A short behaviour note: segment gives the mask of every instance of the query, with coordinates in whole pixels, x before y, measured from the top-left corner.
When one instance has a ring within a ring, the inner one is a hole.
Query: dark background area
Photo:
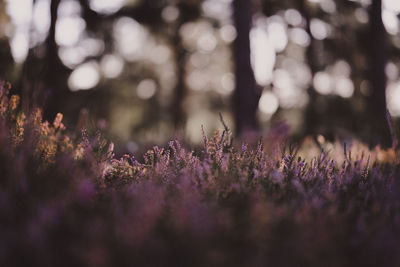
[[[309,135],[327,140],[357,138],[371,145],[379,144],[386,146],[391,144],[390,131],[386,119],[387,108],[395,122],[400,115],[400,2],[395,0],[345,0],[341,1],[325,0],[203,0],[9,0],[0,2],[0,78],[12,82],[14,92],[21,94],[27,111],[37,105],[43,106],[45,117],[51,121],[58,111],[64,114],[67,127],[77,131],[83,126],[102,129],[117,145],[120,151],[134,152],[141,146],[152,143],[163,143],[179,135],[191,144],[201,141],[201,124],[209,133],[222,126],[219,120],[220,112],[228,125],[240,136],[265,134],[272,125],[284,121],[290,126],[290,134],[297,139]]]

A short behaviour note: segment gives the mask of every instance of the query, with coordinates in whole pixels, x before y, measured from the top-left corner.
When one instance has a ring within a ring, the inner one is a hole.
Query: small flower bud
[[[58,112],[54,120],[53,125],[55,129],[56,127],[56,129],[60,127],[62,124],[63,114],[59,113]]]
[[[20,97],[17,95],[12,95],[9,101],[9,107],[11,111],[14,111],[18,106],[20,101]]]

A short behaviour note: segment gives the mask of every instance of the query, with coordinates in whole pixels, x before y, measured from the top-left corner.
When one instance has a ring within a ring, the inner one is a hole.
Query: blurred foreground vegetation
[[[91,134],[84,130],[78,135],[66,129],[62,122],[63,114],[57,114],[53,124],[43,120],[39,109],[24,115],[19,105],[19,96],[9,94],[9,85],[3,83],[0,90],[0,266],[270,266],[398,266],[400,262],[400,171],[399,150],[376,148],[372,150],[354,140],[352,145],[326,142],[319,137],[319,145],[307,138],[301,146],[292,146],[286,137],[287,126],[279,126],[258,142],[246,144],[232,138],[231,132],[225,127],[211,136],[203,135],[203,146],[193,151],[176,140],[160,147],[156,146],[137,158],[130,154],[116,159],[113,150],[113,144],[102,138],[100,133]]]

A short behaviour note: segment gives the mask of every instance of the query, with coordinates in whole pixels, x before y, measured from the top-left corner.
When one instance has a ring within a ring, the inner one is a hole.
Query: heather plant
[[[372,150],[357,141],[345,145],[338,142],[318,144],[307,138],[299,145],[292,145],[286,137],[287,127],[282,124],[254,144],[247,144],[233,138],[227,126],[210,137],[203,134],[203,145],[201,150],[192,151],[178,141],[172,141],[163,147],[155,147],[144,154],[142,159],[129,154],[116,159],[113,149],[114,145],[102,138],[100,133],[92,135],[83,130],[80,138],[72,137],[62,122],[62,114],[58,114],[52,124],[43,120],[39,109],[25,115],[19,108],[19,96],[10,95],[10,85],[2,83],[0,90],[0,266],[398,266],[400,262],[400,172],[399,151],[392,148],[384,151],[378,147]]]

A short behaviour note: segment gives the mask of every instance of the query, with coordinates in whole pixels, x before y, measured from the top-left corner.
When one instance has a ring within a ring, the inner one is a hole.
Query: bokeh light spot
[[[268,115],[270,115],[274,114],[277,110],[279,106],[278,98],[275,95],[275,94],[269,91],[265,91],[262,95],[259,101],[259,109],[264,113]]]
[[[257,27],[252,29],[250,34],[251,50],[251,62],[253,67],[255,78],[258,84],[263,86],[267,85],[271,82],[272,78],[272,74],[275,63],[276,56],[274,48],[271,43],[265,30]]]
[[[126,0],[91,0],[89,1],[90,7],[91,9],[97,12],[105,14],[111,14],[117,12],[123,5],[125,1]]]
[[[71,74],[68,80],[68,84],[71,90],[71,91],[86,90],[90,89],[94,87],[98,84],[100,79],[99,68],[97,63],[93,61],[91,61],[83,64],[77,67]]]
[[[336,80],[335,92],[340,96],[345,98],[349,98],[353,95],[354,91],[354,85],[351,79],[346,77],[341,77]]]
[[[396,82],[398,83],[390,83],[387,88],[386,96],[387,104],[388,109],[392,116],[395,116],[400,117],[400,82]]]
[[[155,81],[151,79],[143,79],[138,85],[136,89],[137,94],[139,98],[146,100],[149,99],[155,95],[157,89],[157,85]]]
[[[115,55],[111,54],[103,56],[100,65],[103,75],[107,78],[115,78],[119,76],[122,72],[124,67],[124,61],[119,57]]]
[[[235,76],[232,74],[234,73],[227,73],[223,75],[221,79],[221,86],[217,88],[217,91],[223,95],[228,95],[233,92],[233,91],[235,87]]]
[[[331,78],[329,74],[325,72],[317,72],[314,77],[313,81],[313,85],[316,91],[321,94],[325,95],[331,93],[332,91],[332,83]]]
[[[116,45],[117,49],[126,60],[131,61],[137,60],[144,56],[141,52],[143,45],[147,36],[145,31],[143,27],[135,20],[131,18],[126,17],[122,17],[115,23],[114,28],[114,37],[116,41]]]
[[[389,34],[394,35],[398,34],[400,25],[399,20],[395,12],[387,10],[383,10],[382,13],[382,20],[386,30]]]
[[[304,29],[300,28],[291,28],[289,32],[289,37],[292,42],[299,45],[303,47],[305,47],[309,46],[310,42],[310,38],[308,34]]]
[[[172,22],[176,20],[179,16],[180,13],[178,8],[177,7],[173,5],[168,5],[170,6],[166,6],[162,11],[161,15],[163,19],[167,22]]]
[[[313,18],[310,23],[310,30],[313,37],[318,40],[322,40],[328,37],[330,29],[329,30],[329,25],[328,25],[323,21],[319,19]]]
[[[222,26],[220,30],[220,35],[223,41],[227,43],[230,43],[234,41],[237,36],[237,32],[234,26],[230,24],[229,24]]]
[[[20,32],[17,32],[13,37],[11,41],[11,52],[15,62],[20,63],[24,61],[28,53],[29,47],[29,41],[27,36],[28,35]]]
[[[302,17],[300,13],[300,12],[295,9],[289,9],[285,11],[284,16],[284,17],[288,24],[292,25],[293,26],[299,26],[302,22]]]
[[[56,28],[56,42],[61,46],[72,46],[77,44],[80,38],[82,33],[85,29],[86,25],[85,21],[81,18],[77,17],[63,17],[65,18],[61,18],[57,21]]]

